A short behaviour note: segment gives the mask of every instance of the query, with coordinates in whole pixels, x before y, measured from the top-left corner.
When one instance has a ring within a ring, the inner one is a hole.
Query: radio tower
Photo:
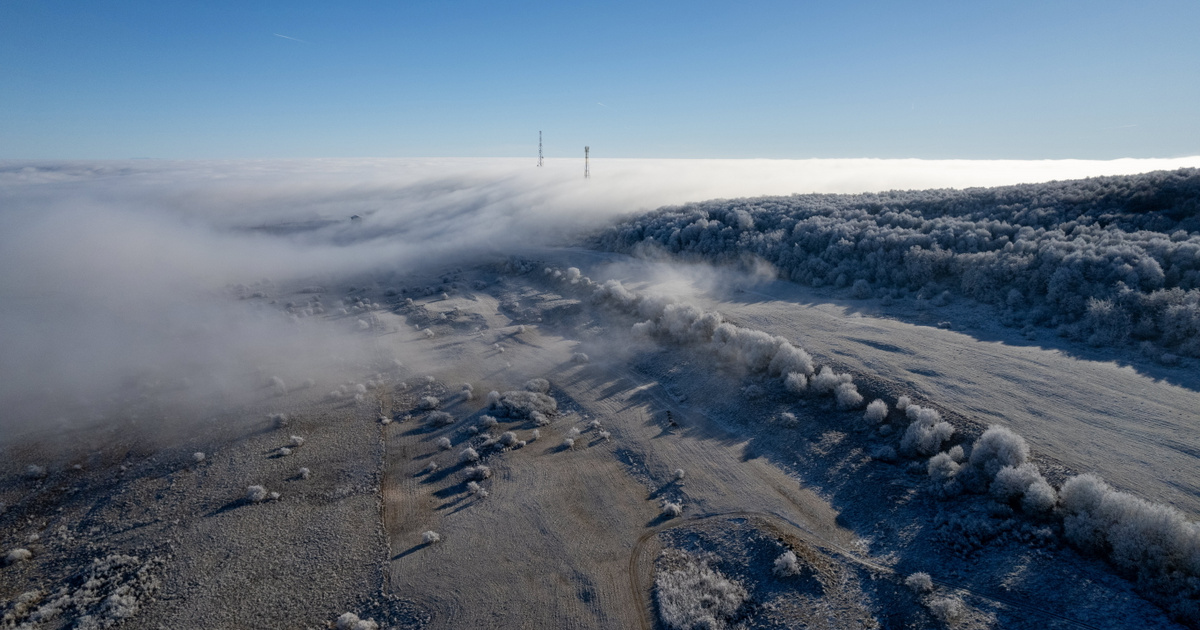
[[[543,167],[542,137],[542,133],[543,132],[539,131],[539,149],[537,167]]]
[[[589,155],[590,147],[585,145],[585,179],[590,178],[589,159]]]

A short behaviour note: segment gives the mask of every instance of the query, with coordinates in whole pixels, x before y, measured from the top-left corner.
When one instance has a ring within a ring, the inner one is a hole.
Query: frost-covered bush
[[[441,541],[441,535],[434,531],[429,530],[422,533],[422,543],[427,545],[436,543]]]
[[[452,446],[451,440],[447,437],[443,436],[438,438],[435,442],[435,445],[441,450],[449,450]]]
[[[535,378],[525,382],[524,389],[527,391],[545,394],[549,392],[550,386],[549,382],[545,379],[541,378]]]
[[[1200,545],[1200,523],[1189,521],[1182,512],[1171,506],[1155,504],[1113,489],[1095,475],[1083,474],[1066,480],[1059,492],[1064,514],[1063,531],[1069,542],[1084,550],[1105,556],[1120,569],[1134,576],[1139,585],[1155,594],[1174,613],[1193,624],[1200,622]]]
[[[833,393],[839,385],[846,383],[850,383],[852,379],[850,375],[846,374],[837,374],[828,366],[823,366],[819,372],[810,379],[809,385],[814,392],[821,394]]]
[[[1045,481],[1036,466],[1031,463],[1025,463],[1017,466],[1005,466],[997,472],[990,486],[989,491],[991,495],[1001,501],[1011,501],[1023,497],[1027,489],[1035,482],[1039,480]]]
[[[681,552],[668,552],[663,559],[670,561],[670,565],[659,570],[655,578],[655,597],[660,618],[666,628],[673,630],[695,630],[702,629],[719,630],[727,627],[728,622],[734,619],[748,596],[746,589],[740,584],[708,566],[706,562]]]
[[[579,364],[585,364],[590,362],[590,357],[585,353],[580,352],[576,352],[572,354],[572,362]]]
[[[545,416],[553,415],[557,409],[557,400],[543,393],[526,391],[508,391],[499,395],[496,404],[491,407],[499,414],[517,418],[531,418],[531,414],[536,412]]]
[[[940,415],[936,410],[915,405],[908,405],[905,411],[906,415],[911,421],[901,440],[901,450],[907,453],[921,455],[930,455],[939,451],[943,443],[952,437],[954,430],[953,426],[941,419]]]
[[[455,419],[453,415],[447,412],[441,411],[433,411],[427,415],[426,420],[427,424],[432,427],[436,427],[447,426],[454,423]]]
[[[508,447],[514,446],[518,441],[515,433],[511,431],[507,431],[502,434],[498,440],[498,442],[501,446]]]
[[[808,379],[803,373],[795,372],[788,372],[784,380],[784,384],[787,391],[798,394],[804,392],[808,386]]]
[[[675,518],[681,516],[683,511],[683,507],[680,503],[667,501],[662,504],[662,515],[666,518]]]
[[[257,503],[261,502],[267,499],[269,495],[265,487],[258,485],[247,486],[247,488],[245,497],[248,502]]]
[[[375,621],[367,619],[367,620],[360,619],[357,615],[347,612],[338,617],[335,624],[336,630],[378,630],[379,626]]]
[[[878,424],[884,420],[887,416],[888,412],[887,404],[881,400],[877,399],[868,404],[863,417],[870,424]]]
[[[459,461],[465,463],[475,462],[479,460],[479,453],[474,448],[468,447],[460,452],[459,457]]]
[[[273,376],[269,378],[269,383],[271,387],[276,393],[281,394],[287,393],[287,388],[285,383],[279,376]]]
[[[840,383],[836,388],[835,395],[839,409],[855,409],[862,405],[864,398],[857,390],[856,386],[852,382]]]
[[[282,447],[278,449],[278,454],[283,457],[290,456],[292,452],[292,449],[288,447]]]
[[[469,481],[476,481],[488,479],[492,476],[492,470],[487,465],[478,465],[476,466],[464,468],[463,473],[465,479]]]
[[[311,472],[309,468],[303,467],[298,470],[298,477],[301,479],[306,480],[311,477]]]
[[[575,438],[568,437],[563,440],[561,445],[564,450],[572,450],[575,448],[576,442]]]
[[[986,479],[993,479],[1002,467],[1008,466],[1015,468],[1025,463],[1029,455],[1029,449],[1024,439],[1009,429],[998,425],[991,425],[975,442],[972,448],[969,462],[971,466],[982,473]]]
[[[897,410],[901,411],[905,411],[911,403],[911,399],[907,396],[900,396],[897,401],[895,406]]]
[[[598,432],[598,437],[603,440],[607,441],[611,439],[612,434],[608,431],[602,430]]]
[[[792,576],[800,574],[801,566],[795,552],[788,550],[775,559],[773,565],[773,571],[777,576],[784,577]]]
[[[32,480],[41,479],[47,476],[47,471],[45,467],[33,464],[29,464],[25,470],[25,477]]]
[[[931,577],[928,573],[922,572],[915,572],[907,577],[904,582],[906,586],[914,592],[920,594],[932,592],[934,587]]]
[[[193,453],[192,458],[194,462],[198,464],[204,462],[206,458],[205,453],[198,451]]]
[[[535,441],[539,439],[540,439],[541,435],[539,430],[538,429],[534,429],[531,433],[529,442],[530,441]]]
[[[790,428],[796,427],[799,423],[797,416],[793,413],[789,412],[784,412],[780,414],[779,422],[782,426]]]
[[[480,417],[480,427],[485,430],[495,428],[499,423],[495,417],[486,414]]]
[[[938,453],[929,459],[927,466],[927,472],[930,479],[930,486],[935,495],[941,498],[948,498],[959,494],[961,488],[955,478],[962,467],[946,453]]]
[[[440,404],[440,400],[433,396],[424,396],[419,400],[418,408],[425,410],[429,410],[436,409]]]
[[[32,558],[32,554],[28,549],[22,548],[15,548],[8,552],[5,557],[5,564],[10,565],[30,560]]]
[[[894,448],[890,446],[884,445],[873,450],[871,454],[871,458],[881,461],[891,463],[898,460],[898,456]]]
[[[302,436],[294,435],[289,436],[289,444],[293,447],[300,447],[304,445],[306,440]]]
[[[926,606],[934,617],[945,623],[950,624],[954,623],[961,619],[965,614],[966,610],[962,600],[955,596],[933,597],[926,602]]]

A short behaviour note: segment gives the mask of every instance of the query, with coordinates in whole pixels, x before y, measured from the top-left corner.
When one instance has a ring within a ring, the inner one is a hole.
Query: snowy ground
[[[871,455],[897,435],[859,428],[860,411],[840,411],[829,397],[789,394],[780,383],[723,363],[699,348],[655,343],[632,333],[635,318],[589,302],[583,289],[543,272],[574,266],[596,281],[615,277],[640,292],[670,295],[721,312],[730,322],[790,338],[823,363],[853,372],[862,392],[893,401],[902,394],[939,407],[967,439],[992,422],[1011,426],[1029,440],[1036,461],[1054,482],[1069,472],[1096,471],[1120,489],[1200,515],[1196,366],[1164,367],[1003,328],[967,302],[921,310],[721,270],[674,266],[573,249],[524,249],[516,264],[507,255],[432,260],[417,273],[350,264],[361,243],[350,230],[339,247],[315,247],[317,262],[305,261],[303,244],[292,240],[276,261],[294,262],[303,274],[178,297],[188,312],[187,327],[157,327],[178,312],[119,283],[86,288],[67,321],[94,322],[98,314],[135,301],[145,334],[189,341],[168,354],[151,352],[116,328],[154,369],[122,373],[116,394],[72,391],[70,373],[23,392],[19,408],[54,411],[12,422],[0,442],[0,551],[29,550],[0,567],[0,627],[330,627],[346,611],[388,627],[663,628],[665,575],[702,566],[735,604],[715,626],[758,628],[1058,628],[1179,627],[1108,566],[1061,544],[1048,525],[1016,515],[979,496],[940,502],[929,493],[923,460],[884,461]],[[488,393],[519,390],[535,378],[546,379],[558,410],[545,421],[501,416],[487,427]],[[461,453],[470,446],[491,473],[470,487]],[[917,571],[931,575],[932,592],[914,592],[903,580]],[[798,558],[793,573],[776,573],[775,561],[788,550]],[[240,238],[211,244],[241,261]],[[430,395],[451,422],[431,427]],[[181,277],[165,272],[150,287],[177,286]],[[261,503],[246,498],[256,484],[269,494]],[[523,446],[496,442],[508,430]],[[54,356],[32,364],[60,367]],[[281,351],[302,341],[305,352]]]

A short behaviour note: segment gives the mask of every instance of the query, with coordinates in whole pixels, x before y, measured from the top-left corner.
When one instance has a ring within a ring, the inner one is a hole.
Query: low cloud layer
[[[412,271],[498,253],[520,253],[560,244],[619,215],[709,198],[816,192],[855,192],[917,188],[987,186],[1200,166],[1200,158],[1166,160],[1068,161],[774,160],[592,160],[592,179],[584,181],[582,160],[551,160],[541,170],[525,159],[437,159],[192,162],[0,162],[0,405],[12,411],[2,421],[35,420],[42,407],[28,402],[53,397],[101,397],[125,381],[151,373],[164,380],[201,378],[215,386],[235,382],[262,364],[317,362],[359,342],[317,325],[281,328],[278,313],[259,311],[232,298],[223,287],[270,278],[276,285],[313,278],[333,283],[351,275],[381,271]]]

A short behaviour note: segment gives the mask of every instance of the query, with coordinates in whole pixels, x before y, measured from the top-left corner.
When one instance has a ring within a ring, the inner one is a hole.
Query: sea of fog
[[[994,186],[1200,166],[1200,157],[1174,159],[1093,161],[849,160],[660,160],[592,159],[590,180],[584,180],[582,159],[550,159],[539,169],[531,159],[347,159],[243,161],[164,161],[44,162],[0,161],[0,410],[0,434],[8,422],[38,420],[48,398],[89,401],[149,372],[162,379],[204,373],[212,384],[240,382],[249,366],[319,361],[337,351],[350,351],[363,340],[316,326],[281,326],[278,319],[231,298],[224,286],[270,279],[276,284],[311,279],[330,284],[360,272],[420,270],[494,254],[520,253],[558,244],[625,214],[706,199],[801,193],[851,193],[901,189]]]

